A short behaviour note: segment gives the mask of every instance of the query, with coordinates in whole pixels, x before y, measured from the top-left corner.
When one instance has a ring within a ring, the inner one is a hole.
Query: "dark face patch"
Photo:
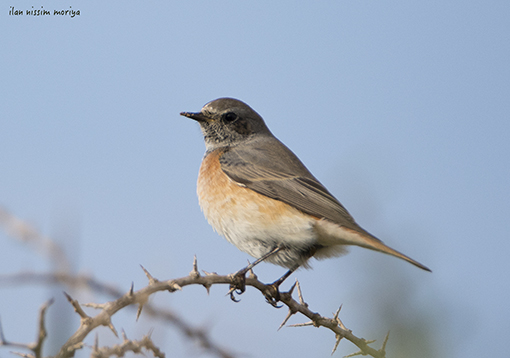
[[[251,127],[250,122],[242,118],[239,118],[235,121],[228,125],[232,130],[242,135],[248,135],[252,134],[252,130]]]
[[[240,115],[233,111],[225,112],[221,117],[220,121],[226,128],[229,131],[237,133],[241,135],[247,135],[252,134],[252,127],[249,121],[244,118]]]

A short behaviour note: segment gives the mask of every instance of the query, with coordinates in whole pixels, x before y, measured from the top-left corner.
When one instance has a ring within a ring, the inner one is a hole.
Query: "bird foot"
[[[266,299],[266,302],[276,308],[280,308],[283,306],[276,304],[280,301],[281,295],[280,297],[279,287],[280,283],[277,281],[267,286],[266,285],[266,289],[263,294]]]
[[[246,278],[245,276],[247,271],[246,268],[238,271],[234,274],[232,276],[232,280],[230,286],[230,288],[228,293],[230,296],[231,300],[235,302],[239,302],[241,300],[237,299],[236,300],[235,294],[240,295],[244,293],[246,289]]]

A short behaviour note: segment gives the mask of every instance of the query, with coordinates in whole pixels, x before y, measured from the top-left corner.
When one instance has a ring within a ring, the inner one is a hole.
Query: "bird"
[[[198,122],[204,138],[206,150],[199,171],[197,190],[199,204],[208,222],[216,231],[239,249],[258,260],[238,272],[237,276],[242,277],[255,265],[262,261],[272,263],[289,269],[286,274],[272,284],[276,292],[274,300],[278,300],[278,286],[296,270],[301,267],[309,268],[309,260],[336,257],[346,253],[349,246],[358,246],[391,255],[404,260],[426,271],[431,271],[428,267],[390,247],[361,227],[344,207],[311,173],[294,153],[273,135],[260,115],[244,102],[233,98],[219,98],[205,104],[199,112],[181,112],[180,114]],[[244,286],[240,283],[237,287],[242,294]]]

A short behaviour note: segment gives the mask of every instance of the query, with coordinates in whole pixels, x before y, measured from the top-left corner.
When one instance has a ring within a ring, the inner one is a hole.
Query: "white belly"
[[[303,253],[317,242],[313,226],[317,220],[286,204],[257,193],[234,182],[221,170],[218,160],[219,154],[210,153],[204,160],[200,169],[197,188],[199,203],[208,221],[216,231],[241,250],[256,258],[261,257],[275,247],[284,245],[287,249],[266,260],[287,267],[304,263]]]

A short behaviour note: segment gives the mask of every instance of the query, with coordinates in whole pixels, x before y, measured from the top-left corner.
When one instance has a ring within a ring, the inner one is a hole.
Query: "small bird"
[[[242,251],[258,259],[252,264],[237,273],[243,277],[250,268],[262,260],[288,268],[288,272],[273,284],[277,292],[279,285],[299,267],[309,267],[308,260],[312,257],[319,259],[334,257],[346,253],[347,246],[354,245],[385,253],[403,259],[424,270],[431,271],[426,266],[387,246],[380,240],[359,226],[340,202],[311,174],[298,157],[271,133],[261,116],[246,104],[233,98],[219,98],[208,103],[197,113],[183,112],[179,114],[199,122],[205,140],[206,150],[199,172],[197,191],[200,206],[206,218],[215,230]],[[245,289],[240,285],[241,293]]]

